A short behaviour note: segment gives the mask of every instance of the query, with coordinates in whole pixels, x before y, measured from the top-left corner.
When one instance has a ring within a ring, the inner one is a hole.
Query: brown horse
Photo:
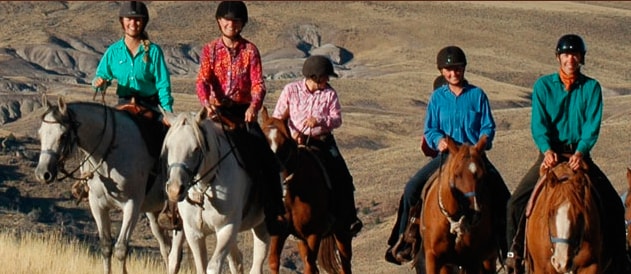
[[[600,264],[602,237],[598,210],[590,179],[584,168],[574,171],[567,162],[563,162],[554,167],[547,169],[542,167],[539,180],[531,198],[537,200],[531,209],[527,210],[526,229],[526,255],[527,265],[532,273],[600,273],[602,269]]]
[[[628,253],[631,249],[631,230],[630,232],[631,224],[631,169],[627,168],[627,189],[624,194],[623,197],[623,201],[625,209],[625,224],[627,240],[627,247]]]
[[[425,273],[449,273],[452,265],[458,266],[467,273],[495,273],[498,252],[492,224],[490,191],[484,183],[486,173],[484,161],[484,152],[487,139],[484,135],[476,145],[463,145],[459,146],[447,137],[449,155],[445,163],[429,180],[424,195],[420,229],[423,241],[422,251],[419,255],[424,255]],[[416,267],[419,272],[422,265]],[[417,260],[423,263],[417,255]]]
[[[284,202],[287,210],[286,217],[291,223],[289,231],[272,237],[269,258],[269,264],[273,273],[278,273],[280,256],[284,243],[288,236],[292,234],[299,239],[298,244],[301,258],[304,264],[304,273],[319,273],[318,264],[328,273],[351,273],[352,241],[352,236],[347,228],[334,223],[331,213],[332,196],[330,182],[320,161],[311,148],[297,144],[290,136],[289,132],[284,120],[277,119],[269,116],[265,106],[262,111],[262,128],[271,146],[283,165],[284,169],[284,183],[285,187]]]

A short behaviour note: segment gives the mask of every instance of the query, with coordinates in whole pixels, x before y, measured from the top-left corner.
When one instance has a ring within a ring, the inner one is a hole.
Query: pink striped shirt
[[[330,133],[336,128],[340,127],[342,123],[341,108],[336,91],[329,85],[323,90],[318,90],[312,93],[308,90],[304,79],[287,84],[280,95],[273,113],[273,116],[277,118],[283,118],[285,113],[289,111],[289,126],[292,136],[296,136],[300,133],[313,136],[318,136],[324,134]],[[317,119],[317,126],[313,128],[304,128],[305,121],[311,116]]]

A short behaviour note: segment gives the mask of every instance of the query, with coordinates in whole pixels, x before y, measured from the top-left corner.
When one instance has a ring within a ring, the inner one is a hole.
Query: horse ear
[[[59,110],[61,114],[65,115],[67,111],[67,106],[62,96],[59,96],[58,99],[58,104]]]
[[[44,93],[43,92],[41,99],[41,103],[44,108],[48,108],[52,105],[51,104],[48,100],[47,95]]]
[[[175,122],[175,118],[177,117],[174,113],[168,112],[162,112],[163,118],[169,126],[174,124],[173,123]]]
[[[262,121],[265,121],[269,119],[269,114],[266,106],[263,106],[263,107],[261,111],[261,115]]]
[[[558,177],[556,175],[553,171],[552,168],[548,168],[546,172],[546,175],[548,180],[550,184],[557,184],[559,181]]]
[[[551,169],[544,166],[546,165],[541,164],[539,170],[539,175],[540,177],[544,175],[550,171]]]
[[[451,154],[453,154],[457,153],[458,149],[458,147],[455,142],[451,138],[447,136],[448,137],[445,137],[447,143],[448,149]]]
[[[202,107],[195,117],[196,123],[199,124],[205,119],[206,119],[208,115],[208,111],[207,111],[206,107]]]
[[[482,135],[479,140],[476,146],[476,150],[480,152],[485,150],[487,141],[488,140],[487,135]]]
[[[630,189],[631,189],[631,169],[627,167],[627,182]]]

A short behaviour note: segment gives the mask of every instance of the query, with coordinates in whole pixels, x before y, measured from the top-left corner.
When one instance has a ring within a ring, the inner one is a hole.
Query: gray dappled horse
[[[237,237],[239,232],[251,229],[253,236],[253,258],[250,273],[263,273],[263,264],[267,255],[269,243],[269,236],[264,221],[263,204],[253,200],[253,182],[239,161],[236,149],[224,133],[220,125],[207,118],[207,111],[203,108],[197,114],[183,113],[176,116],[165,112],[165,117],[171,125],[163,143],[162,156],[168,164],[166,190],[170,201],[178,203],[178,207],[183,223],[183,229],[189,246],[194,257],[197,273],[222,273],[225,258],[228,257],[231,273],[243,273],[242,254],[237,245]],[[209,262],[207,257],[206,237],[214,231],[216,238],[216,246]]]
[[[177,273],[181,256],[181,249],[171,250],[168,235],[157,224],[157,215],[163,207],[166,200],[163,180],[158,180],[147,190],[149,174],[157,160],[151,157],[138,127],[128,113],[100,104],[85,102],[76,102],[66,103],[60,96],[57,106],[51,105],[44,96],[43,104],[47,109],[42,118],[42,122],[38,132],[41,144],[41,150],[38,164],[35,170],[35,175],[38,180],[47,183],[56,180],[58,171],[64,169],[64,163],[76,146],[82,153],[80,164],[81,174],[92,174],[86,177],[89,189],[88,198],[91,212],[97,225],[105,273],[111,273],[111,259],[112,253],[121,263],[121,273],[127,273],[126,264],[130,239],[141,212],[145,212],[150,222],[151,231],[159,242],[161,255],[165,261],[169,273]],[[112,251],[111,220],[109,214],[112,209],[121,209],[123,214],[121,228]],[[183,240],[183,233],[174,233],[174,246],[180,247]]]

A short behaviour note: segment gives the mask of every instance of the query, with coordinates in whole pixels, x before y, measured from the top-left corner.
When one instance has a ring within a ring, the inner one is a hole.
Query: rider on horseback
[[[238,1],[224,1],[219,4],[216,11],[216,20],[222,35],[204,46],[201,52],[199,73],[197,79],[197,95],[202,105],[207,108],[209,114],[219,119],[230,127],[228,133],[230,140],[235,142],[247,171],[263,192],[265,197],[264,206],[268,231],[274,235],[286,228],[287,224],[283,215],[285,211],[282,199],[282,192],[280,176],[280,165],[275,155],[271,150],[265,138],[257,121],[257,114],[261,108],[266,94],[266,90],[262,74],[262,66],[260,54],[257,47],[251,42],[241,36],[241,32],[248,21],[248,12],[245,3]]]
[[[171,86],[170,75],[161,47],[150,41],[145,29],[149,19],[148,9],[144,3],[135,1],[121,3],[119,14],[119,21],[124,32],[124,37],[106,50],[97,68],[95,77],[92,83],[93,88],[104,95],[105,89],[111,85],[112,80],[117,80],[117,91],[118,101],[117,108],[130,112],[140,129],[151,156],[158,160],[163,140],[168,128],[163,122],[160,108],[167,112],[172,112],[173,98],[171,94]],[[156,161],[156,167],[149,179],[150,185],[155,179],[159,162]],[[177,218],[176,213],[172,211],[173,219]],[[174,225],[178,220],[171,220]]]
[[[480,137],[484,135],[488,136],[487,150],[491,148],[495,130],[495,126],[488,99],[483,90],[468,83],[464,77],[465,68],[467,64],[465,55],[461,48],[454,46],[449,46],[440,50],[437,56],[437,67],[446,83],[436,88],[429,101],[425,119],[424,136],[430,149],[443,153],[448,153],[446,137],[450,137],[460,144],[468,143],[473,144],[477,143]],[[384,258],[389,262],[399,264],[412,260],[412,243],[416,239],[409,239],[403,235],[408,231],[415,233],[412,237],[418,237],[419,228],[417,223],[410,220],[419,216],[409,216],[411,211],[420,214],[422,204],[421,197],[421,191],[431,175],[445,163],[444,155],[439,155],[432,159],[409,180],[404,189],[399,208],[399,216],[388,241],[389,247]],[[499,173],[490,161],[485,157],[489,186],[498,194],[493,196],[493,218],[497,231],[503,231],[505,227],[504,220],[505,204],[509,197],[510,193]],[[504,236],[498,236],[498,244],[501,250],[505,250]]]
[[[624,209],[613,186],[598,166],[593,162],[590,153],[597,140],[601,124],[603,107],[601,86],[597,81],[581,73],[580,68],[585,62],[586,47],[581,37],[572,33],[561,37],[557,42],[556,57],[560,67],[558,72],[543,76],[536,81],[533,88],[531,124],[532,136],[540,152],[538,158],[514,191],[507,205],[507,241],[512,244],[506,260],[507,273],[524,273],[523,257],[525,224],[524,217],[526,205],[537,182],[541,165],[550,168],[563,161],[567,161],[574,170],[578,169],[582,162],[588,164],[588,172],[600,197],[602,222],[604,232],[603,251],[611,254],[604,254],[603,258],[614,257],[613,271],[606,273],[629,273],[625,242]]]
[[[328,84],[330,76],[338,77],[330,60],[323,56],[313,55],[304,62],[302,72],[305,78],[286,85],[279,98],[272,116],[284,120],[288,119],[288,124],[292,137],[300,144],[318,147],[319,156],[326,169],[332,184],[334,201],[339,204],[333,206],[334,214],[337,221],[350,228],[350,232],[355,236],[364,226],[357,216],[357,211],[355,206],[353,178],[338,148],[332,132],[336,128],[340,127],[342,123],[341,108],[336,91]]]

